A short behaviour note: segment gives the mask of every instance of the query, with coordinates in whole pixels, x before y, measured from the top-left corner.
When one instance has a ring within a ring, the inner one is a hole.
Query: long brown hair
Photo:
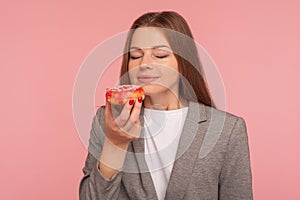
[[[128,34],[125,46],[120,75],[121,80],[120,81],[121,84],[126,84],[130,83],[128,74],[129,50],[134,30],[140,27],[153,27],[162,28],[162,30],[165,34],[170,44],[178,63],[179,73],[185,78],[181,78],[179,84],[179,97],[189,101],[198,102],[213,107],[215,107],[204,78],[204,74],[195,43],[190,29],[187,23],[183,17],[174,11],[165,11],[163,12],[150,12],[143,15],[136,19],[133,23]],[[178,33],[173,35],[172,31]],[[169,30],[171,31],[164,31]]]

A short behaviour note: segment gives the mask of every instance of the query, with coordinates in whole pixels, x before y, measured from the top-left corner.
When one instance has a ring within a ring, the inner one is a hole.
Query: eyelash
[[[134,60],[140,58],[141,56],[136,57],[132,56],[129,56],[131,57],[129,58]]]
[[[162,59],[167,57],[170,55],[164,55],[160,56],[154,56],[157,58]],[[130,56],[130,59],[134,59],[133,60],[141,58],[143,56],[138,56],[136,57],[134,56]]]
[[[168,57],[168,55],[164,55],[160,56],[154,56],[161,59],[164,58]]]

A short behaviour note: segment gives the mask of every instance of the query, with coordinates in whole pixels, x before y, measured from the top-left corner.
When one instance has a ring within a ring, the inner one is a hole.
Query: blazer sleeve
[[[231,134],[229,138],[224,165],[222,166],[219,183],[219,200],[253,200],[252,183],[252,177],[250,161],[250,154],[249,150],[248,141],[247,130],[245,122],[243,118],[238,118],[232,130]]]
[[[103,118],[104,114],[104,106],[98,109],[96,114],[93,119],[92,126],[90,133],[89,145],[88,150],[89,152],[87,156],[83,170],[84,175],[80,182],[79,190],[79,194],[80,200],[85,200],[108,199],[118,199],[123,172],[121,171],[117,172],[111,179],[107,179],[102,176],[101,172],[98,168],[98,164],[105,136],[104,131],[104,122]]]

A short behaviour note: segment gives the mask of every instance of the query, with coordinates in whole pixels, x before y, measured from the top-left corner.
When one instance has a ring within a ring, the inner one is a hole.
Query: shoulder
[[[206,120],[200,123],[199,126],[205,128],[205,134],[203,143],[200,152],[199,157],[202,158],[206,157],[210,151],[214,149],[215,151],[220,152],[226,152],[229,144],[232,143],[236,144],[242,141],[247,141],[247,134],[245,120],[241,117],[237,115],[218,109],[208,106],[200,105],[202,111],[205,116]]]
[[[230,127],[234,126],[238,124],[244,124],[245,126],[245,119],[241,116],[237,115],[227,111],[221,110],[217,108],[214,108],[209,106],[203,105],[203,106],[205,110],[206,117],[209,122],[214,123],[216,122],[221,123],[223,122],[225,127]]]
[[[96,112],[96,116],[99,118],[102,117],[100,116],[104,114],[105,106],[106,105],[103,105],[99,107],[98,108]]]
[[[216,134],[220,134],[221,137],[227,140],[228,139],[239,135],[241,136],[245,136],[247,135],[247,131],[245,119],[242,117],[232,113],[215,108],[208,106],[203,105],[205,116],[206,114],[206,119],[205,123],[207,124],[208,128],[208,132]]]

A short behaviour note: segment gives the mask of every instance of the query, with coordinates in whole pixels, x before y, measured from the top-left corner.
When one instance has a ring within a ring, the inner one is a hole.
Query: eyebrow
[[[150,48],[152,49],[165,48],[167,48],[171,50],[171,48],[169,46],[165,45],[157,45]],[[133,49],[137,50],[141,50],[141,48],[139,47],[133,47],[135,46],[131,47],[130,48],[129,50]]]

